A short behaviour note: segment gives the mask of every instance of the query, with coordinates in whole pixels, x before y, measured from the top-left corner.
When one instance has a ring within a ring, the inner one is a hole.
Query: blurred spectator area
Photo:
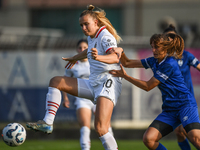
[[[156,33],[162,33],[165,28],[171,23],[175,25],[178,32],[184,39],[186,48],[200,48],[200,18],[196,16],[200,13],[200,1],[198,0],[141,0],[101,0],[97,1],[87,0],[0,0],[0,50],[40,50],[45,49],[52,50],[56,49],[75,48],[77,41],[81,38],[85,38],[81,30],[78,19],[81,12],[86,9],[87,4],[92,4],[97,7],[102,8],[106,13],[106,17],[108,18],[123,40],[119,46],[125,46],[133,48],[145,48],[149,47],[149,37]]]
[[[86,37],[79,35],[66,35],[64,31],[57,29],[52,29],[34,28],[4,27],[0,27],[0,50],[44,50],[46,49],[51,50],[64,49],[71,48],[75,48],[76,46],[77,41],[81,38],[86,38]],[[149,47],[149,37],[145,37],[143,36],[139,37],[135,36],[122,36],[123,40],[120,45],[121,46],[128,45],[132,47],[133,48],[145,48]]]
[[[62,30],[50,29],[43,29],[35,28],[33,29],[29,28],[9,27],[0,27],[0,50],[18,50],[16,49],[24,50],[32,50],[51,49],[60,49],[74,47],[77,41],[80,37],[78,36],[70,36],[67,38]]]
[[[28,6],[33,8],[38,7],[36,8],[43,7],[41,8],[46,7],[48,8],[55,7],[53,8],[58,7],[72,7],[77,8],[75,7],[85,6],[89,4],[91,4],[101,6],[116,6],[121,5],[125,2],[127,1],[125,0],[101,0],[97,1],[91,0],[27,0]]]

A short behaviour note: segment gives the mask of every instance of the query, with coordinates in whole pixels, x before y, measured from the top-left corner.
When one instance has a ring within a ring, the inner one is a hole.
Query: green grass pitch
[[[0,141],[0,149],[3,150],[80,150],[79,141],[77,140],[26,140],[21,146],[15,147],[10,147],[5,144],[1,139]],[[147,150],[142,141],[143,140],[117,140],[119,150]],[[161,143],[169,150],[180,150],[176,141],[174,140],[161,140]],[[104,149],[100,141],[101,140],[92,140],[91,143],[91,150],[104,150]],[[195,150],[195,148],[191,145],[192,150]]]

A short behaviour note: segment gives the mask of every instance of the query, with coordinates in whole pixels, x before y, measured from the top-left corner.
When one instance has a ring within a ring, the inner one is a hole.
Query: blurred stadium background
[[[105,10],[107,17],[122,37],[123,41],[118,45],[124,48],[126,53],[129,58],[139,59],[151,56],[151,52],[149,44],[149,39],[152,34],[161,32],[170,24],[174,24],[178,31],[185,41],[185,48],[194,54],[200,61],[200,19],[198,16],[200,13],[200,0],[194,0],[105,0],[0,0],[0,116],[1,130],[7,122],[19,122],[23,124],[28,121],[35,121],[43,118],[45,107],[45,99],[49,80],[54,76],[59,75],[63,75],[66,62],[62,61],[61,57],[67,57],[76,54],[75,49],[77,41],[81,38],[84,38],[78,21],[80,13],[84,10],[88,4],[92,4]],[[145,92],[123,80],[123,87],[121,96],[114,110],[112,118],[112,124],[116,136],[123,138],[128,138],[122,133],[136,133],[135,137],[142,139],[142,136],[137,131],[146,129],[150,123],[161,111],[161,95],[157,88],[150,92]],[[66,109],[61,106],[57,113],[55,123],[55,127],[61,135],[63,129],[70,131],[78,129],[76,119],[75,108],[73,104],[73,97],[71,97],[71,109]],[[192,74],[196,100],[200,107],[200,74],[192,68]],[[144,71],[144,69],[126,69],[127,73],[133,76],[141,79],[148,80],[151,76],[151,71]],[[72,138],[73,133],[69,134]],[[34,134],[33,137],[39,137]]]

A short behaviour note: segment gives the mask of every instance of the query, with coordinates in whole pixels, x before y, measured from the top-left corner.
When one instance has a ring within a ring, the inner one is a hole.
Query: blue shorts
[[[181,124],[183,125],[183,127],[192,123],[200,123],[199,119],[198,108],[196,107],[186,107],[180,110],[172,111],[164,111],[160,114],[159,114],[155,120],[157,120],[165,123],[173,127],[173,130]]]

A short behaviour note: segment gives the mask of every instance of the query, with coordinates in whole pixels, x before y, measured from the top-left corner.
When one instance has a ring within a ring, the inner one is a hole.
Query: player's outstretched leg
[[[53,129],[53,124],[56,114],[57,110],[58,110],[61,103],[61,92],[59,91],[63,91],[75,96],[79,95],[78,94],[77,79],[63,76],[55,76],[57,77],[53,77],[50,81],[48,91],[46,98],[46,113],[44,119],[41,121],[30,123],[30,122],[26,125],[27,127],[36,131],[40,131],[46,133],[52,133]]]
[[[53,124],[56,113],[60,105],[61,101],[61,91],[56,88],[50,87],[49,86],[48,91],[46,98],[46,112],[45,116],[43,120],[39,120],[38,122],[29,122],[26,124],[27,128],[29,128],[36,131],[39,131],[50,134],[53,130]]]

